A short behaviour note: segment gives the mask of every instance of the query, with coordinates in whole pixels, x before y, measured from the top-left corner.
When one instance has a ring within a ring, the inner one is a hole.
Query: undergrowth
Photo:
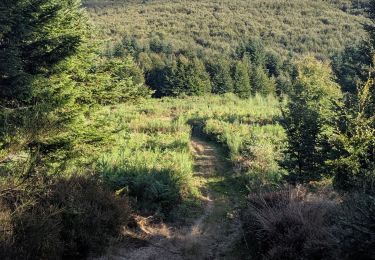
[[[200,197],[193,173],[194,161],[189,147],[192,130],[197,130],[196,124],[200,125],[199,132],[220,143],[227,149],[229,158],[235,167],[237,176],[241,181],[243,188],[248,187],[273,185],[281,179],[283,172],[278,168],[277,160],[281,155],[284,142],[284,131],[277,122],[280,115],[279,102],[276,98],[256,96],[248,99],[241,99],[231,94],[221,96],[210,95],[201,97],[170,98],[145,100],[139,104],[132,104],[104,107],[94,113],[86,122],[88,128],[92,127],[107,134],[101,145],[85,144],[79,148],[87,164],[91,164],[107,184],[117,193],[128,195],[136,208],[144,214],[155,214],[163,218],[170,216],[175,216],[176,204],[183,208]]]

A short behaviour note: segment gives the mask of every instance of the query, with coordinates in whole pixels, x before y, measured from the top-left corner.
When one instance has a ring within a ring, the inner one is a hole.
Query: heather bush
[[[59,178],[49,181],[31,180],[14,187],[2,185],[0,203],[0,225],[1,229],[0,240],[0,258],[5,259],[56,259],[67,258],[71,259],[84,258],[90,255],[97,255],[104,252],[112,239],[119,235],[121,227],[126,224],[130,212],[126,199],[115,196],[110,192],[94,177],[77,177],[66,178]]]
[[[315,193],[307,192],[306,188],[295,188],[275,190],[258,194],[249,195],[247,207],[242,214],[245,248],[250,259],[371,259],[375,254],[375,197],[361,193],[353,193],[339,197],[334,194],[322,194],[318,197]]]
[[[248,206],[242,216],[244,227],[246,244],[249,245],[249,249],[250,259],[331,259],[336,257],[337,252],[336,248],[337,242],[334,235],[335,229],[332,225],[333,217],[338,207],[333,203],[315,198],[308,198],[306,191],[302,189],[291,189],[287,190],[276,191],[249,196]]]
[[[375,255],[375,197],[359,193],[352,194],[348,194],[345,198],[341,208],[342,213],[338,215],[338,222],[341,232],[340,242],[342,259],[372,259]]]

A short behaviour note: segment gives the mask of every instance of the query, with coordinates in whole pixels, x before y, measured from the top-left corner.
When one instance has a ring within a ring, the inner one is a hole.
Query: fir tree
[[[340,156],[329,162],[334,166],[334,186],[340,190],[349,191],[357,191],[375,194],[375,137],[375,108],[374,104],[375,98],[375,88],[373,79],[369,79],[367,83],[358,91],[357,104],[349,109],[344,106],[339,107],[340,115],[341,120],[338,121],[337,126],[338,131],[333,135],[332,142]]]
[[[190,62],[189,67],[189,75],[187,85],[188,85],[188,89],[187,94],[192,95],[201,95],[206,93],[210,93],[212,89],[210,78],[208,74],[202,61],[196,58],[195,58]]]
[[[269,52],[266,54],[266,58],[265,65],[270,77],[277,77],[281,75],[282,73],[282,69],[283,63],[281,58],[277,53],[273,52]]]
[[[369,71],[372,63],[372,56],[369,51],[369,46],[368,42],[364,42],[354,45],[348,46],[341,52],[333,57],[332,66],[338,81],[343,91],[351,94],[355,97],[357,94],[357,87],[365,84],[367,80]]]
[[[141,97],[147,97],[151,96],[151,90],[145,85],[143,71],[134,63],[133,59],[129,56],[121,59],[117,58],[113,58],[108,61],[106,60],[102,63],[97,65],[94,70],[95,86],[86,86],[87,89],[90,90],[91,98],[90,102],[104,105],[115,104],[137,99]]]
[[[209,62],[207,66],[207,70],[211,78],[212,86],[212,92],[216,94],[221,94],[231,92],[233,91],[233,81],[231,77],[230,68],[230,64],[228,60],[224,58],[220,58],[216,59],[213,59]]]
[[[205,93],[209,93],[211,90],[211,84],[209,76],[205,70],[204,64],[196,58],[190,60],[184,56],[180,56],[177,60],[171,67],[167,77],[166,89],[164,90],[164,94],[167,95],[177,96],[182,94],[189,95],[201,95]]]
[[[0,143],[1,149],[0,160],[4,160],[21,149],[26,148],[32,153],[46,154],[61,148],[66,149],[69,143],[69,138],[63,134],[76,119],[79,109],[76,98],[80,93],[81,86],[79,82],[82,59],[79,54],[83,49],[83,43],[87,34],[86,15],[80,7],[80,0],[64,0],[60,1],[48,0],[6,0],[0,2],[0,104]]]
[[[252,70],[251,79],[251,84],[253,87],[253,92],[254,96],[257,93],[263,95],[274,95],[276,92],[276,85],[274,80],[268,76],[268,75],[264,68],[260,66],[254,66]]]
[[[248,70],[248,65],[243,62],[238,62],[235,64],[233,81],[234,83],[234,93],[238,95],[238,96],[242,98],[246,98],[250,97],[251,93],[251,88],[249,75]]]
[[[253,38],[252,38],[247,41],[240,44],[236,50],[236,56],[241,59],[246,55],[248,55],[250,59],[252,64],[256,66],[264,67],[266,62],[266,53],[264,47],[262,43],[259,39]]]
[[[356,97],[352,103],[338,108],[341,113],[342,120],[337,122],[337,126],[338,130],[335,134],[333,144],[338,151],[340,155],[331,162],[334,167],[334,184],[336,188],[346,191],[357,191],[375,194],[375,132],[375,97],[374,68],[362,67],[356,70],[359,76],[362,68],[362,75],[369,72],[370,76],[366,83],[358,89]],[[372,22],[365,26],[369,36],[370,43],[370,47],[367,46],[367,54],[362,55],[354,61],[362,61],[363,58],[372,57],[372,64],[375,59],[373,55],[373,51],[375,47],[375,0],[370,1],[368,11]],[[362,48],[362,53],[364,53],[366,48]],[[366,65],[371,64],[367,61]]]
[[[298,62],[297,66],[298,70],[298,74],[289,97],[287,108],[283,110],[284,119],[282,123],[287,133],[288,147],[285,153],[286,156],[283,165],[289,172],[289,181],[294,182],[303,182],[313,180],[318,180],[326,170],[325,163],[329,156],[329,148],[327,144],[333,132],[333,125],[337,117],[334,107],[341,97],[340,87],[334,83],[331,70],[329,66],[316,60],[312,57],[306,57]]]

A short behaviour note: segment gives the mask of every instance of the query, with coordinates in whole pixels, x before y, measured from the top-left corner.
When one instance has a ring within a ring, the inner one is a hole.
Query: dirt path
[[[111,255],[101,259],[153,259],[161,260],[166,259],[170,260],[189,259],[236,259],[231,251],[233,242],[239,238],[240,234],[240,225],[235,207],[236,202],[228,190],[229,185],[226,182],[226,177],[221,173],[230,174],[231,168],[218,145],[206,141],[202,138],[198,137],[193,137],[191,143],[191,148],[195,158],[195,174],[194,178],[201,183],[201,190],[203,205],[203,213],[193,221],[191,225],[180,227],[175,227],[164,224],[155,225],[150,223],[150,219],[138,217],[137,223],[143,232],[129,233],[127,235],[133,238],[134,241],[139,241],[128,245],[124,248],[117,248],[112,250]]]

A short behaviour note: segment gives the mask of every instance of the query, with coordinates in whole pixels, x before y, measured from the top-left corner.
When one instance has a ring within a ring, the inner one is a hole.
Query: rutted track
[[[131,243],[123,246],[119,245],[111,250],[109,254],[101,259],[166,259],[170,260],[189,259],[235,259],[230,252],[233,244],[240,236],[240,225],[235,207],[235,199],[226,194],[214,190],[210,184],[216,180],[220,175],[220,173],[231,171],[231,168],[218,145],[207,141],[200,137],[193,137],[191,141],[191,149],[195,159],[195,177],[204,183],[201,188],[202,200],[204,205],[204,209],[202,213],[191,225],[177,227],[164,224],[151,224],[148,218],[137,217],[136,221],[142,232],[130,233],[126,234],[138,243]]]

